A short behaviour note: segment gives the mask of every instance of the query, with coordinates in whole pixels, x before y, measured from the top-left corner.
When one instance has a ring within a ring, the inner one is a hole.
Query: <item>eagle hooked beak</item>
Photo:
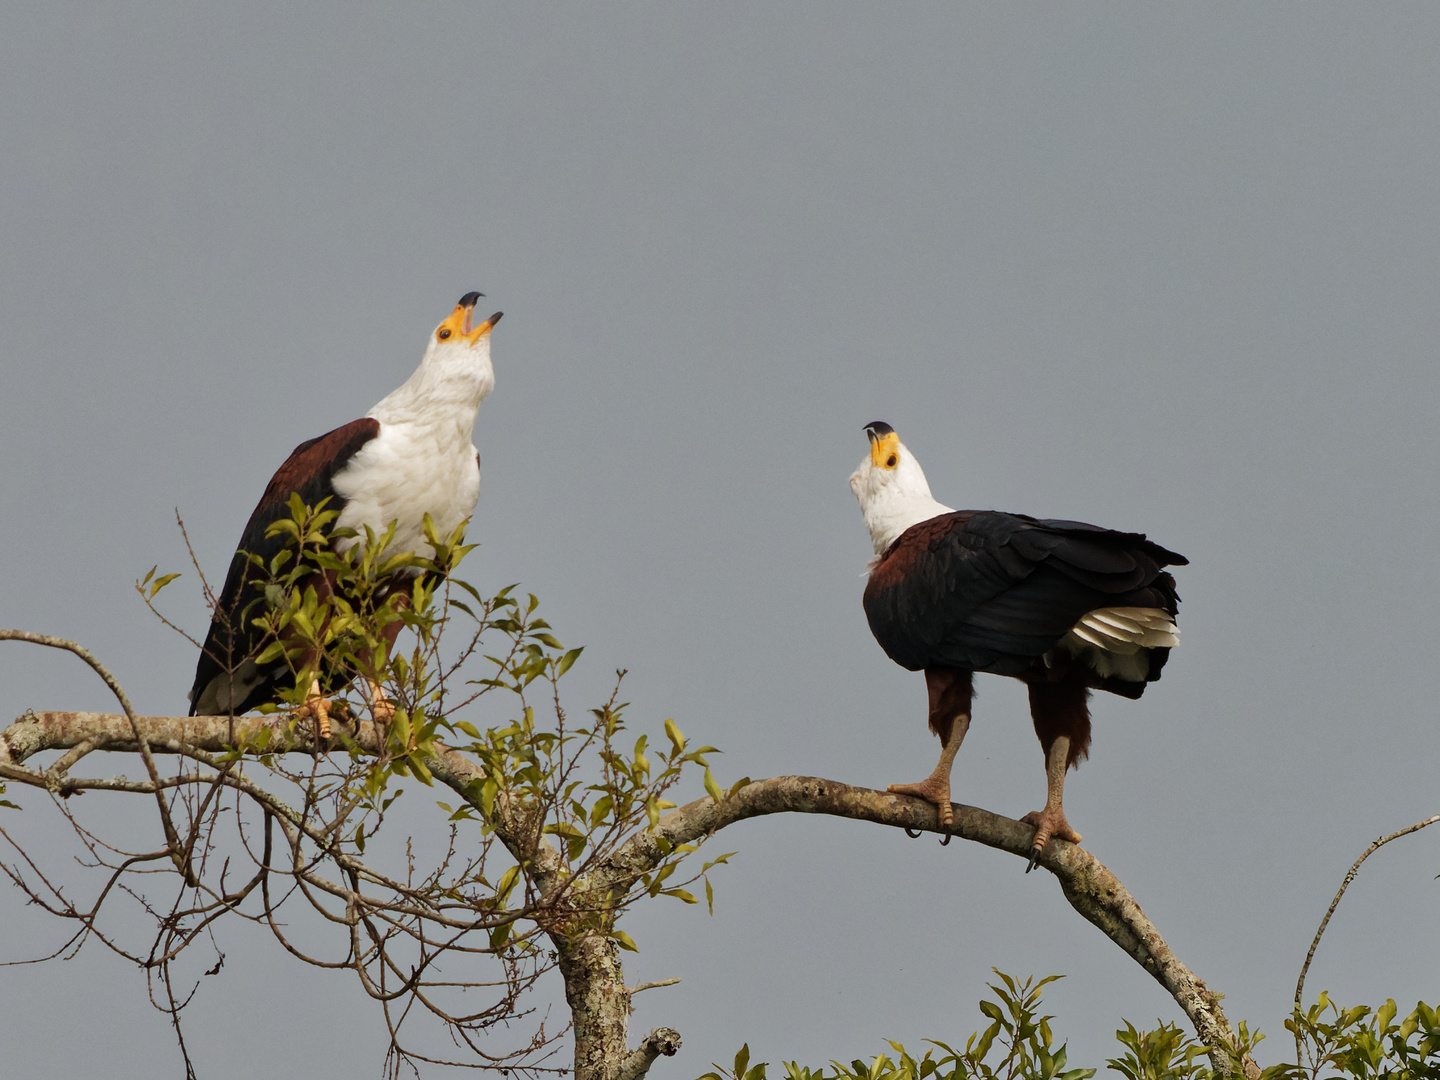
[[[489,319],[472,329],[471,322],[476,302],[485,294],[478,292],[470,292],[463,296],[450,316],[437,328],[436,339],[443,342],[458,336],[473,346],[481,338],[488,335],[502,316],[503,312],[496,312]]]

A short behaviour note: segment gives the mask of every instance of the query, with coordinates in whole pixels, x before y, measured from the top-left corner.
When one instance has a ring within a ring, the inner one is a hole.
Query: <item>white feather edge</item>
[[[1101,677],[1117,677],[1128,681],[1143,682],[1149,671],[1149,659],[1144,650],[1161,647],[1177,647],[1179,630],[1170,616],[1161,609],[1138,607],[1114,607],[1093,610],[1082,617],[1058,643],[1060,649],[1076,657],[1083,656]]]

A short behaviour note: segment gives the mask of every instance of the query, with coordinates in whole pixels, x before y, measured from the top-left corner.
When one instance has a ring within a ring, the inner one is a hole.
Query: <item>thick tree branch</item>
[[[943,834],[935,807],[921,800],[813,777],[786,776],[753,782],[717,803],[707,796],[671,812],[653,829],[634,834],[590,874],[586,893],[623,895],[679,845],[699,841],[736,822],[775,813],[814,813],[850,818],[898,828]],[[235,717],[127,717],[108,714],[52,712],[27,714],[0,733],[0,776],[45,785],[45,775],[20,767],[27,758],[44,750],[137,750],[136,730],[154,752],[220,751],[227,746],[247,744],[267,733],[266,753],[314,753],[312,732],[283,715]],[[1179,960],[1116,876],[1085,849],[1056,839],[1042,853],[1039,864],[1055,874],[1068,901],[1158,981],[1185,1011],[1220,1074],[1231,1073],[1236,1037],[1214,993]],[[606,999],[598,1013],[608,1019],[606,1044],[623,1043],[623,1018],[629,1003],[612,941],[592,935],[576,943],[562,963],[572,1004],[598,991]],[[956,804],[952,834],[1029,859],[1033,827],[978,808]],[[484,770],[460,752],[447,747],[427,762],[435,778],[470,801]],[[559,851],[542,838],[529,850],[543,895],[564,887],[565,873]],[[624,1058],[625,1075],[610,1073],[606,1080],[636,1080],[664,1049],[662,1040],[642,1046]],[[363,718],[344,731],[363,752],[378,753],[383,747],[383,731]],[[1246,1054],[1242,1071],[1253,1080],[1260,1070]],[[514,820],[509,845],[528,831]],[[605,969],[606,977],[593,981],[592,965]],[[601,1078],[609,1069],[581,1070]],[[59,779],[61,791],[75,780]]]
[[[943,833],[935,807],[921,800],[813,777],[785,776],[752,783],[717,804],[707,796],[674,811],[661,820],[655,830],[632,837],[609,862],[617,884],[632,881],[662,857],[660,839],[672,846],[695,841],[746,818],[786,812],[828,814],[906,829]],[[1175,955],[1119,879],[1085,849],[1057,839],[1048,845],[1038,862],[1056,876],[1068,901],[1167,989],[1191,1021],[1219,1073],[1229,1074],[1236,1037],[1215,995]],[[1029,859],[1034,832],[1031,826],[978,808],[955,804],[952,834]],[[1246,1054],[1242,1071],[1252,1080],[1259,1075],[1259,1068]]]
[[[650,1031],[641,1041],[640,1045],[625,1058],[615,1080],[640,1080],[659,1056],[672,1056],[677,1053],[681,1046],[681,1037],[679,1032],[669,1028],[658,1028]]]

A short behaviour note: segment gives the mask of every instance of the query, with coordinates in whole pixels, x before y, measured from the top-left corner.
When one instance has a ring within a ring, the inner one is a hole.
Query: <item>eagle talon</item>
[[[1068,824],[1061,806],[1048,806],[1044,811],[1034,811],[1023,816],[1020,820],[1036,829],[1030,861],[1026,873],[1033,869],[1052,837],[1078,844],[1083,838]]]
[[[953,837],[953,833],[947,831],[944,836],[939,842],[941,847],[947,846]]]
[[[923,830],[913,830],[908,827],[904,827],[904,831],[907,836],[912,839],[919,839],[923,834]]]
[[[323,695],[317,678],[312,684],[311,690],[304,703],[293,714],[295,720],[314,719],[316,728],[316,748],[318,752],[321,743],[328,744],[331,738],[330,705],[329,699]]]
[[[888,784],[887,793],[908,795],[920,798],[936,807],[940,825],[945,828],[953,824],[954,817],[949,797],[949,782],[938,781],[932,776],[924,781],[912,784]]]

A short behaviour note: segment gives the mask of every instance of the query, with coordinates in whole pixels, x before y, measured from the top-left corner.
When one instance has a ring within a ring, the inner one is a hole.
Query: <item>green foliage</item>
[[[1127,1080],[1195,1080],[1210,1073],[1209,1062],[1203,1046],[1195,1042],[1182,1030],[1172,1023],[1165,1023],[1149,1032],[1137,1030],[1129,1021],[1124,1021],[1124,1028],[1116,1032],[1116,1038],[1127,1050],[1119,1059],[1108,1059],[1107,1064]]]
[[[491,952],[528,948],[540,925],[520,926],[539,899],[524,830],[555,846],[571,893],[585,894],[574,932],[599,931],[630,951],[637,946],[614,922],[623,907],[646,895],[700,903],[688,887],[702,880],[712,912],[714,892],[707,873],[734,853],[719,856],[688,877],[678,871],[699,844],[660,845],[660,861],[636,881],[598,886],[586,876],[625,840],[652,828],[675,803],[665,797],[691,766],[703,770],[703,787],[718,801],[745,786],[747,778],[722,791],[707,762],[715,747],[692,746],[673,719],[664,720],[664,747],[627,733],[618,672],[611,698],[575,723],[560,701],[559,682],[582,656],[583,648],[566,648],[538,612],[539,600],[512,585],[487,598],[455,573],[472,546],[463,543],[464,524],[441,538],[428,515],[423,526],[433,555],[394,551],[395,525],[380,534],[333,528],[337,514],[325,501],[312,508],[292,494],[288,516],[273,523],[266,534],[285,545],[272,559],[249,553],[244,620],[261,634],[255,663],[288,665],[294,681],[266,711],[294,710],[304,704],[316,679],[326,686],[362,685],[368,679],[381,686],[395,712],[382,726],[383,752],[362,752],[350,723],[374,703],[335,701],[335,737],[350,766],[321,784],[303,773],[289,776],[309,789],[304,802],[334,807],[336,854],[365,855],[408,778],[433,787],[431,763],[446,750],[459,750],[484,770],[454,802],[436,801],[454,828],[475,825],[487,853],[498,834],[503,843],[459,880],[433,891],[483,910]],[[229,762],[251,757],[280,773],[269,732],[230,753]],[[147,604],[178,575],[152,571],[135,585]]]
[[[1340,1008],[1322,991],[1315,1005],[1286,1021],[1286,1028],[1299,1038],[1302,1050],[1300,1064],[1284,1076],[1315,1080],[1331,1080],[1332,1076],[1365,1080],[1433,1080],[1440,1077],[1440,1018],[1436,1009],[1420,1001],[1408,1015],[1397,1021],[1398,1008],[1392,999],[1375,1011],[1363,1006]]]
[[[1087,1080],[1097,1074],[1094,1068],[1068,1068],[1066,1044],[1055,1046],[1049,1016],[1040,1015],[1041,989],[1059,976],[1021,982],[996,970],[1002,985],[989,984],[997,1000],[982,1000],[978,1006],[989,1025],[969,1037],[962,1051],[936,1039],[918,1060],[899,1042],[888,1043],[895,1055],[881,1054],[870,1061],[830,1062],[830,1069],[784,1063],[785,1080]],[[1393,1000],[1374,1011],[1364,1006],[1342,1009],[1322,993],[1316,1005],[1285,1023],[1301,1039],[1302,1064],[1282,1063],[1261,1070],[1262,1080],[1440,1080],[1440,1015],[1424,1002],[1399,1021]],[[1126,1052],[1107,1061],[1110,1070],[1127,1080],[1219,1080],[1204,1047],[1170,1022],[1144,1032],[1126,1020],[1115,1036]],[[766,1080],[767,1062],[751,1066],[749,1044],[744,1045],[730,1068],[716,1065],[698,1080]],[[1237,1076],[1240,1054],[1250,1053],[1264,1037],[1241,1023],[1233,1064]]]
[[[847,1064],[832,1060],[831,1069],[804,1067],[793,1061],[784,1064],[786,1080],[1027,1080],[1087,1080],[1095,1075],[1095,1069],[1069,1068],[1066,1044],[1055,1045],[1050,1016],[1039,1014],[1043,987],[1061,976],[1019,981],[996,970],[1001,985],[988,984],[998,1000],[981,1000],[980,1011],[990,1021],[985,1030],[971,1035],[962,1051],[936,1039],[918,1060],[899,1042],[888,1043],[896,1056],[881,1054],[868,1063],[858,1058]],[[729,1070],[717,1065],[698,1080],[767,1080],[765,1062],[750,1068],[748,1043]]]
[[[423,524],[430,554],[397,551],[394,524],[382,532],[335,529],[336,511],[291,497],[287,516],[269,526],[267,554],[240,553],[243,639],[258,642],[247,661],[289,669],[264,724],[234,722],[234,743],[218,753],[183,747],[184,773],[171,780],[169,811],[180,823],[177,864],[197,867],[200,886],[166,911],[156,907],[157,940],[129,955],[151,974],[155,954],[169,996],[170,965],[222,915],[237,914],[268,927],[291,954],[322,966],[351,968],[387,1016],[391,1063],[448,1060],[402,1046],[398,1029],[427,1015],[444,1026],[451,1045],[471,1045],[526,1016],[536,1016],[536,1029],[498,1057],[490,1041],[484,1054],[490,1068],[539,1066],[565,1032],[521,1002],[537,981],[597,935],[630,952],[639,946],[616,922],[631,903],[654,896],[698,905],[697,882],[713,911],[711,871],[734,853],[685,868],[701,841],[675,846],[655,829],[684,778],[722,802],[750,782],[747,777],[724,789],[710,770],[711,745],[693,746],[672,718],[663,722],[663,736],[628,731],[619,673],[607,701],[572,717],[561,702],[560,681],[582,659],[583,648],[567,648],[538,611],[539,600],[512,585],[486,597],[456,574],[468,551],[461,526],[442,538],[428,517]],[[395,837],[395,801],[416,788],[435,789],[448,828]],[[285,906],[308,905],[345,936],[330,959],[292,941]],[[177,576],[152,569],[135,586],[152,612],[157,595]],[[329,745],[307,706],[317,680],[330,702]],[[117,862],[103,867],[119,876],[141,871]]]

